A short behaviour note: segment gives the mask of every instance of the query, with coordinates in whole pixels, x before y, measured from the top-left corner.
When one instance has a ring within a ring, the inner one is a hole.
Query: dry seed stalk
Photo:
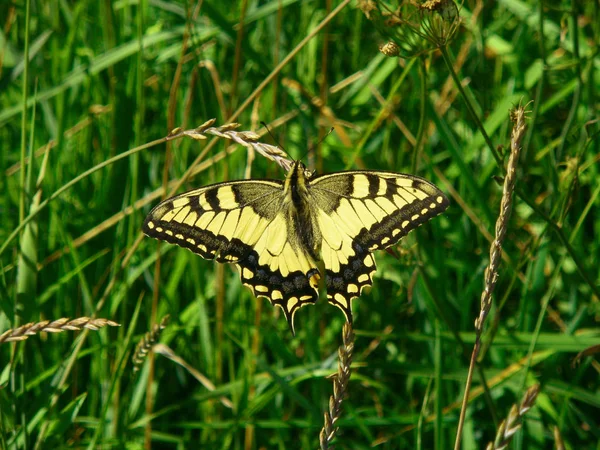
[[[52,321],[47,320],[35,323],[28,323],[17,328],[8,330],[0,336],[0,343],[8,342],[21,341],[40,332],[56,333],[66,331],[78,331],[85,328],[95,331],[106,326],[119,326],[121,325],[108,319],[100,318],[81,317],[74,319],[62,318]]]
[[[137,345],[132,360],[134,366],[133,371],[134,373],[140,370],[140,367],[143,362],[159,337],[163,329],[165,329],[171,316],[165,315],[158,324],[154,324],[151,331],[147,332]]]
[[[507,171],[503,187],[503,192],[499,217],[496,223],[495,234],[495,238],[490,248],[490,261],[485,273],[485,283],[481,298],[481,307],[479,316],[475,321],[475,329],[480,337],[483,330],[483,325],[492,305],[492,294],[496,284],[498,276],[498,268],[500,263],[502,251],[502,243],[505,237],[509,219],[511,214],[512,206],[512,198],[515,186],[516,178],[516,171],[521,148],[521,141],[524,135],[525,129],[525,111],[524,107],[520,106],[511,111],[511,119],[514,124],[511,136],[511,151],[507,167]]]
[[[519,407],[514,403],[506,419],[502,421],[498,428],[494,442],[490,442],[486,448],[486,450],[505,450],[511,442],[513,436],[521,427],[523,417],[531,408],[534,404],[540,389],[540,385],[537,384],[530,387],[526,392]]]
[[[389,41],[384,44],[379,45],[379,51],[385,55],[386,56],[391,57],[395,57],[400,55],[400,49],[398,45],[394,42],[393,41]]]
[[[454,450],[459,449],[473,373],[474,369],[481,347],[481,338],[484,324],[492,305],[492,296],[497,280],[502,251],[502,245],[506,232],[512,209],[512,201],[516,178],[516,173],[521,147],[521,142],[526,129],[525,124],[526,114],[525,107],[520,105],[510,112],[510,117],[513,123],[513,129],[511,135],[511,149],[504,181],[500,211],[495,228],[495,238],[490,247],[490,261],[485,272],[484,288],[482,294],[480,312],[474,324],[476,334],[476,338],[471,358],[459,420]]]
[[[258,142],[259,135],[251,131],[234,131],[241,125],[237,123],[232,123],[217,127],[212,127],[216,119],[211,119],[197,128],[183,131],[179,128],[173,129],[169,135],[168,139],[175,139],[183,135],[198,140],[202,140],[206,139],[206,135],[212,135],[231,140],[245,147],[253,149],[265,157],[279,164],[285,171],[289,171],[293,164],[293,160],[283,150],[276,146]]]
[[[554,438],[555,442],[555,449],[558,450],[565,450],[565,445],[560,432],[559,428],[556,426],[554,426],[553,431]]]
[[[430,0],[424,3],[410,2],[404,2],[397,9],[392,10],[383,3],[370,0],[359,0],[358,7],[373,24],[385,39],[394,43],[396,47],[391,47],[387,44],[380,50],[388,56],[400,56],[404,58],[408,58],[427,53],[439,48],[446,47],[455,35],[461,24],[458,7],[453,0]]]
[[[329,405],[329,411],[324,413],[324,425],[320,433],[320,446],[321,450],[327,450],[331,442],[336,436],[338,429],[335,424],[341,415],[341,411],[342,403],[347,393],[348,384],[351,373],[350,368],[352,360],[354,345],[354,335],[351,323],[345,322],[343,329],[343,345],[339,346],[338,353],[339,360],[337,373],[331,376],[333,383],[333,394],[330,398]]]

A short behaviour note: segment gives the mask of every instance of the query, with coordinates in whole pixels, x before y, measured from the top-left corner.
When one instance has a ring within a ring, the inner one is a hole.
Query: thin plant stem
[[[573,55],[576,62],[575,67],[577,78],[577,83],[574,92],[571,107],[563,128],[560,139],[561,144],[556,153],[556,160],[560,161],[563,156],[565,146],[568,142],[567,138],[570,131],[578,109],[580,101],[582,87],[583,83],[581,69],[581,63],[579,49],[579,27],[577,21],[578,19],[577,4],[576,0],[571,0],[571,15],[570,19],[571,25],[571,31],[573,51]]]
[[[21,188],[19,207],[19,221],[22,223],[25,217],[25,197],[26,193],[25,184],[25,168],[27,133],[26,134],[27,120],[28,83],[29,73],[29,37],[30,15],[30,0],[27,0],[25,7],[25,33],[24,52],[23,56],[24,60],[22,98],[23,107],[21,125],[21,166],[23,169],[21,170],[19,184]]]
[[[517,188],[516,193],[520,199],[524,201],[535,213],[539,215],[556,234],[575,265],[580,275],[587,284],[597,298],[600,299],[600,288],[586,271],[584,268],[584,264],[579,255],[575,251],[565,233],[564,229],[550,218],[539,206],[526,195],[521,188]]]
[[[411,164],[411,173],[418,173],[417,166],[420,158],[419,157],[423,146],[425,133],[425,117],[427,93],[427,68],[424,56],[419,58],[420,66],[419,64],[420,72],[420,112],[418,128],[416,136],[416,143],[414,147],[413,156]]]
[[[25,227],[31,221],[53,201],[69,189],[92,174],[116,162],[142,150],[158,145],[166,141],[168,137],[164,137],[134,148],[107,160],[85,171],[62,186],[43,201],[40,204],[36,210],[31,212],[7,238],[0,247],[0,255],[5,251],[8,246],[14,239]]]
[[[525,124],[526,115],[524,106],[520,106],[511,112],[511,118],[514,124],[511,139],[511,150],[504,182],[500,213],[496,223],[495,238],[490,248],[490,261],[485,273],[485,280],[484,287],[481,297],[481,306],[479,315],[475,321],[475,331],[476,335],[468,372],[458,425],[454,449],[459,450],[461,441],[470,389],[477,360],[481,347],[481,338],[485,321],[491,309],[492,303],[492,296],[498,277],[498,271],[501,260],[502,246],[507,230],[512,208],[512,201],[516,180],[516,173],[521,147],[522,138],[526,129]]]
[[[246,18],[247,6],[247,0],[241,0],[241,10],[239,16],[239,27],[238,25],[234,57],[234,64],[232,70],[232,83],[230,99],[230,106],[228,111],[232,111],[238,96],[238,86],[239,74],[242,57],[242,45],[245,31],[244,26]]]
[[[497,163],[501,167],[503,166],[501,158],[493,144],[473,106],[463,87],[457,74],[454,69],[448,50],[446,46],[440,46],[439,49],[445,62],[449,72],[455,83],[456,87],[460,93],[469,112],[472,118],[475,122],[478,128]]]
[[[532,139],[539,112],[540,107],[542,103],[542,96],[545,84],[547,66],[546,59],[545,44],[546,42],[544,28],[544,0],[540,0],[538,7],[538,24],[540,61],[542,61],[542,69],[536,90],[530,122],[530,126],[525,136],[522,153],[524,161],[526,161],[530,144]]]

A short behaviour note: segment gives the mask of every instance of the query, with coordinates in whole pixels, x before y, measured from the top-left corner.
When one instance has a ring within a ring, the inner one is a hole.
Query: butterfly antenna
[[[283,152],[287,157],[288,160],[292,161],[293,159],[289,154],[283,147],[271,131],[268,125],[263,121],[259,123],[266,129],[268,133],[271,137],[276,143],[277,144],[277,148]]]
[[[260,124],[266,129],[268,133],[271,137],[276,143],[279,148],[287,153],[281,144],[271,131],[268,125],[263,121],[261,121]]]
[[[319,141],[315,146],[315,147],[319,145],[334,131],[334,127],[332,125],[329,130]],[[313,148],[314,150],[314,147]]]
[[[316,145],[312,145],[310,146],[305,154],[304,153],[300,159],[301,160],[302,160],[319,145],[334,131],[334,127],[331,127],[327,133],[318,141]]]

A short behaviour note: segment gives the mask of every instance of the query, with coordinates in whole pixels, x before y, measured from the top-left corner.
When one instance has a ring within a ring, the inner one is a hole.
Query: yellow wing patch
[[[260,296],[268,298],[272,304],[281,307],[293,334],[294,332],[294,317],[297,310],[301,307],[315,302],[318,297],[318,282],[321,277],[314,260],[301,249],[295,251],[290,244],[286,243],[278,255],[272,255],[268,252],[259,254],[254,251],[249,257],[236,263],[241,276],[242,283],[250,287],[256,297]]]
[[[250,180],[221,183],[188,192],[161,202],[146,217],[142,230],[149,236],[179,245],[209,259],[235,264],[239,270],[242,283],[250,288],[255,296],[267,297],[272,304],[281,307],[290,326],[294,331],[294,315],[299,308],[317,300],[320,275],[315,262],[319,258],[324,262],[328,301],[342,310],[348,321],[352,321],[351,301],[360,295],[364,287],[372,285],[376,266],[372,252],[395,244],[410,231],[446,209],[449,200],[435,186],[422,178],[389,172],[359,171],[342,172],[315,177],[297,161],[290,170],[285,181]]]
[[[441,213],[448,205],[448,200],[436,187],[422,178],[388,172],[360,171],[350,171],[321,176],[314,179],[311,184],[314,202],[318,210],[316,214],[321,234],[321,254],[325,269],[328,301],[342,310],[348,321],[352,321],[351,300],[359,296],[364,288],[371,285],[376,266],[372,252],[395,244],[409,232],[432,217]]]
[[[268,298],[273,304],[281,307],[292,330],[295,312],[301,307],[317,300],[320,275],[313,257],[301,246],[293,245],[289,238],[288,224],[285,216],[277,206],[283,196],[281,182],[242,181],[218,184],[186,193],[164,201],[155,207],[146,218],[143,229],[147,235],[184,247],[208,259],[215,259],[219,262],[233,263],[238,267],[243,284],[249,287],[255,295]]]
[[[359,224],[358,220],[345,222],[332,220],[334,219],[322,210],[318,210],[318,223],[322,233],[321,250],[321,255],[326,272],[327,297],[329,302],[338,307],[343,311],[348,322],[352,322],[351,300],[359,296],[365,286],[372,286],[372,276],[376,269],[372,254],[355,243],[352,237],[359,231],[355,228],[348,227],[348,223]],[[348,217],[350,213],[342,209],[341,213],[343,217]],[[339,213],[334,214],[339,217]]]

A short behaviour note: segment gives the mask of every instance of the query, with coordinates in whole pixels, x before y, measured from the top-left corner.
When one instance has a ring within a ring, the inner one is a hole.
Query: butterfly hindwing
[[[272,304],[281,306],[292,331],[294,313],[302,306],[315,302],[318,297],[317,284],[320,276],[313,258],[301,247],[295,244],[288,231],[288,220],[281,210],[280,205],[283,194],[282,181],[246,180],[218,184],[187,192],[166,200],[155,207],[148,215],[144,223],[143,230],[147,235],[187,248],[205,258],[234,264],[238,267],[243,284],[249,286],[255,295],[268,298]]]
[[[372,286],[372,276],[376,270],[375,262],[372,252],[395,244],[411,230],[445,210],[448,205],[448,200],[441,191],[428,181],[416,176],[379,171],[349,171],[320,176],[311,181],[311,194],[321,235],[321,253],[325,268],[328,301],[342,309],[348,321],[352,321],[351,300],[359,296],[364,286]]]
[[[395,244],[410,231],[446,209],[449,201],[440,190],[426,180],[415,176],[381,171],[358,171],[340,172],[315,177],[297,160],[289,170],[285,181],[248,180],[216,184],[182,194],[159,203],[147,216],[143,229],[147,235],[185,247],[206,258],[232,263],[238,267],[243,284],[249,286],[255,295],[265,297],[282,308],[292,331],[294,315],[299,308],[317,300],[320,275],[315,261],[320,258],[324,262],[328,300],[343,311],[348,321],[352,321],[351,300],[359,296],[364,287],[371,286],[376,268],[373,252]]]

